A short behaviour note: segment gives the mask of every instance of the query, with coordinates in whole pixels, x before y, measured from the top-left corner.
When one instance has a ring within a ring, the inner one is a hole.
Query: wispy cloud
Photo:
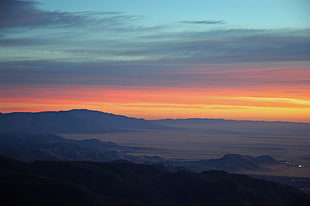
[[[46,11],[38,8],[36,1],[4,0],[0,2],[0,31],[5,31],[0,34],[0,46],[5,46],[8,51],[0,51],[0,61],[47,60],[83,62],[87,61],[98,62],[125,62],[138,63],[189,64],[221,63],[246,62],[285,61],[308,61],[310,53],[310,30],[294,30],[234,29],[224,28],[210,31],[206,29],[194,30],[184,28],[180,31],[177,24],[167,27],[160,25],[156,27],[141,26],[136,20],[142,17],[118,12],[72,12]],[[204,24],[209,25],[224,24],[224,20],[199,20],[195,21],[185,21],[179,22],[186,24]],[[17,32],[10,28],[23,28],[25,32]],[[31,30],[27,28],[37,28]]]
[[[191,24],[203,24],[208,25],[221,24],[225,24],[225,21],[221,20],[198,20],[194,21],[181,21],[178,23]]]
[[[2,0],[0,3],[0,29],[9,28],[41,27],[55,26],[62,27],[72,27],[94,25],[101,26],[99,25],[106,26],[115,27],[120,24],[129,21],[135,20],[141,17],[132,15],[126,15],[119,12],[73,12],[48,11],[42,10],[37,7],[38,2],[34,1],[16,0]]]
[[[200,63],[249,62],[284,61],[309,61],[310,49],[310,45],[309,30],[267,30],[235,29],[231,30],[227,29],[222,30],[202,31],[203,32],[192,31],[182,32],[168,40],[162,42],[162,53],[167,52],[165,61],[170,62],[174,61],[180,63]]]

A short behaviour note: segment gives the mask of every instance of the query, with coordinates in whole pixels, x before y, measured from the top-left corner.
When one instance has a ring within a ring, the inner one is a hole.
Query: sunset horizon
[[[206,205],[229,206],[296,206],[310,206],[310,0],[88,0],[0,0],[0,190],[5,202],[9,202],[11,206],[60,206],[75,205],[121,206],[128,205],[151,206],[177,206]]]
[[[291,123],[310,123],[310,122],[305,121],[301,121],[279,120],[267,119],[269,120],[261,119],[244,119],[232,118],[218,117],[214,116],[214,117],[200,115],[194,116],[187,116],[180,114],[181,115],[172,116],[172,115],[167,117],[160,114],[157,114],[158,118],[152,116],[150,117],[147,113],[146,116],[145,116],[137,114],[135,117],[134,114],[129,113],[129,114],[124,113],[120,113],[116,111],[110,112],[109,109],[95,109],[97,108],[90,109],[92,108],[76,107],[75,108],[71,107],[73,108],[58,109],[50,110],[52,109],[34,110],[24,110],[16,111],[18,110],[2,112],[0,110],[0,114],[4,114],[23,113],[34,113],[55,112],[68,112],[72,111],[81,110],[99,112],[116,115],[124,116],[132,118],[148,120],[178,120],[195,119],[199,119],[204,120],[202,119],[213,120],[220,120],[237,121],[258,122],[281,122],[286,123],[284,122]]]
[[[221,4],[215,1],[185,1],[153,2],[149,5],[140,0],[135,0],[128,4],[118,1],[95,1],[90,2],[69,0],[65,3],[51,0],[26,1],[13,0],[0,2],[0,11],[2,15],[0,22],[0,112],[64,110],[74,108],[86,108],[148,119],[175,118],[217,118],[243,120],[276,121],[310,122],[310,52],[309,3],[302,1],[281,0],[252,2],[221,0]]]

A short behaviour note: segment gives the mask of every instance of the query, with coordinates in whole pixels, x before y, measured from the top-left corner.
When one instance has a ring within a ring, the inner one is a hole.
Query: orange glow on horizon
[[[208,90],[192,88],[177,88],[151,87],[100,86],[65,85],[54,87],[48,86],[39,88],[35,85],[32,86],[19,88],[8,88],[0,93],[0,110],[2,113],[15,112],[32,112],[58,110],[66,110],[78,108],[83,108],[148,119],[175,118],[218,118],[242,120],[288,121],[305,122],[310,122],[310,98],[306,90],[295,89],[270,90],[270,88],[250,89],[235,89],[231,88],[213,89]]]

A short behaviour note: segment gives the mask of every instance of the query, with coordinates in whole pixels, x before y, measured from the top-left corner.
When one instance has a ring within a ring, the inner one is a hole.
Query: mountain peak
[[[65,110],[65,112],[94,112],[103,113],[107,113],[105,112],[95,110],[83,109],[72,109],[70,110]]]
[[[0,116],[0,131],[3,132],[17,132],[15,131],[30,133],[98,133],[107,132],[124,131],[130,129],[145,129],[164,128],[159,124],[142,119],[135,118],[98,111],[85,109],[71,109],[73,110],[61,111],[49,111],[32,113],[28,112],[10,113]]]

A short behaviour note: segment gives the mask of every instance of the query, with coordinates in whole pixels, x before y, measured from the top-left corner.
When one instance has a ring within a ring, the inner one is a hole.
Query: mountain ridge
[[[39,133],[94,133],[113,132],[128,131],[136,129],[148,129],[163,128],[163,126],[157,124],[146,120],[108,113],[93,110],[79,109],[72,109],[74,110],[62,111],[30,112],[17,112],[2,114],[0,114],[0,132],[16,132]]]
[[[201,173],[196,173],[185,171],[171,172],[161,165],[148,165],[136,164],[125,161],[120,161],[107,163],[89,162],[46,162],[25,163],[9,158],[4,158],[0,156],[0,191],[4,196],[4,200],[9,200],[11,206],[28,205],[34,206],[41,205],[57,205],[62,206],[70,204],[79,205],[104,205],[123,206],[127,205],[148,206],[164,206],[168,205],[193,206],[211,205],[226,206],[291,206],[296,205],[305,206],[310,203],[310,197],[306,194],[292,187],[272,182],[257,179],[242,175],[231,174],[223,171],[209,171]]]
[[[9,157],[23,161],[30,162],[42,160],[51,161],[101,161],[99,162],[112,161],[122,159],[129,160],[135,162],[156,162],[164,160],[157,156],[136,156],[128,154],[127,153],[134,149],[141,149],[136,147],[121,146],[112,142],[104,142],[94,139],[73,140],[64,138],[58,135],[48,134],[29,134],[21,133],[23,134],[0,133],[0,154]]]
[[[267,166],[280,164],[280,162],[267,155],[265,155],[254,157],[246,155],[234,154],[229,154],[217,159],[205,159],[193,161],[185,160],[181,160],[165,159],[158,156],[136,155],[132,155],[129,153],[134,153],[142,149],[146,151],[153,148],[147,148],[131,147],[119,145],[112,142],[103,142],[96,139],[73,140],[64,138],[58,135],[44,134],[6,134],[0,133],[0,154],[16,159],[27,162],[31,162],[40,160],[51,161],[95,161],[104,162],[118,160],[128,160],[140,163],[159,163],[174,167],[187,169],[199,172],[212,169],[218,169],[233,172],[237,172],[243,170],[253,171],[256,170],[268,170]]]
[[[287,123],[306,124],[310,124],[310,122],[304,122],[286,121],[266,120],[247,120],[249,119],[243,120],[230,119],[218,118],[194,118],[196,117],[190,118],[170,118],[156,119],[152,120],[141,118],[136,117],[132,117],[124,115],[116,114],[99,110],[85,109],[79,109],[59,110],[54,111],[52,110],[48,111],[30,112],[8,112],[6,113],[0,112],[0,115],[22,114],[27,114],[48,113],[56,113],[77,112],[98,112],[107,115],[122,117],[126,117],[131,119],[135,119],[148,121],[152,122],[163,121],[210,121],[225,121],[248,122],[269,123]]]

